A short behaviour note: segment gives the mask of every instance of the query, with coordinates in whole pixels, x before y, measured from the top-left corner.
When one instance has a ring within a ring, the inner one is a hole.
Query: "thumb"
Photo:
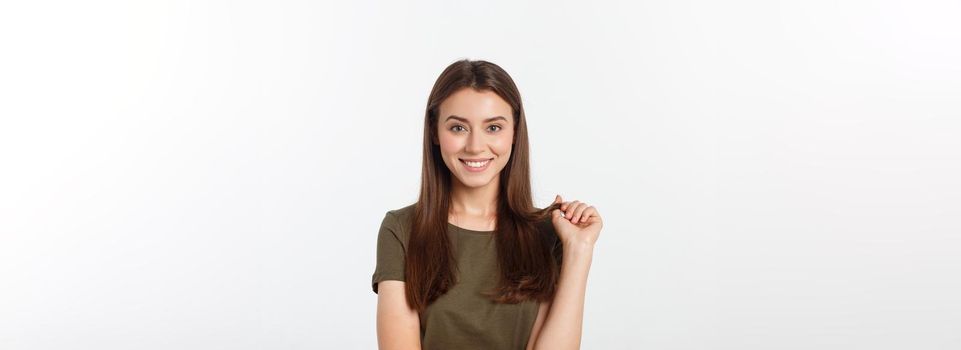
[[[559,209],[555,209],[551,211],[551,218],[555,220],[563,217],[563,212]]]

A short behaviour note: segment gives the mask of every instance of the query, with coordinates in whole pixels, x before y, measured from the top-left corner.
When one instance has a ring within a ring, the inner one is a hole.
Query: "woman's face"
[[[439,107],[437,136],[442,157],[453,176],[454,181],[458,181],[466,187],[480,187],[495,183],[501,170],[505,167],[511,155],[514,131],[512,109],[508,103],[491,90],[478,91],[471,88],[464,88],[455,92],[442,102]]]

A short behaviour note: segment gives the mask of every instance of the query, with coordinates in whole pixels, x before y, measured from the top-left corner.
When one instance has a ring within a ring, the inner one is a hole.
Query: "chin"
[[[466,187],[472,188],[483,187],[493,182],[494,178],[492,176],[491,178],[477,179],[478,178],[467,179],[459,178],[460,182]]]

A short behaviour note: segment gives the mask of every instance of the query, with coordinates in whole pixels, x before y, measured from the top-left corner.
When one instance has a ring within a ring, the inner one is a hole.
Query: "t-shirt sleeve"
[[[405,246],[402,242],[401,237],[401,228],[395,214],[387,211],[380,227],[377,240],[376,265],[372,280],[372,288],[374,293],[378,293],[378,282],[385,280],[393,280],[404,281]]]

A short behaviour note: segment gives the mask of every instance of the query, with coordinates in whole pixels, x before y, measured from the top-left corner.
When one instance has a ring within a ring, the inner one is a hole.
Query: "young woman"
[[[449,65],[437,79],[429,96],[424,125],[421,189],[418,202],[386,213],[378,234],[377,263],[373,277],[373,291],[378,294],[377,331],[380,349],[579,349],[586,284],[594,247],[603,224],[596,208],[579,201],[564,202],[558,194],[552,204],[543,210],[533,207],[529,171],[529,150],[525,117],[519,93],[512,79],[502,68],[490,62],[462,60]]]

